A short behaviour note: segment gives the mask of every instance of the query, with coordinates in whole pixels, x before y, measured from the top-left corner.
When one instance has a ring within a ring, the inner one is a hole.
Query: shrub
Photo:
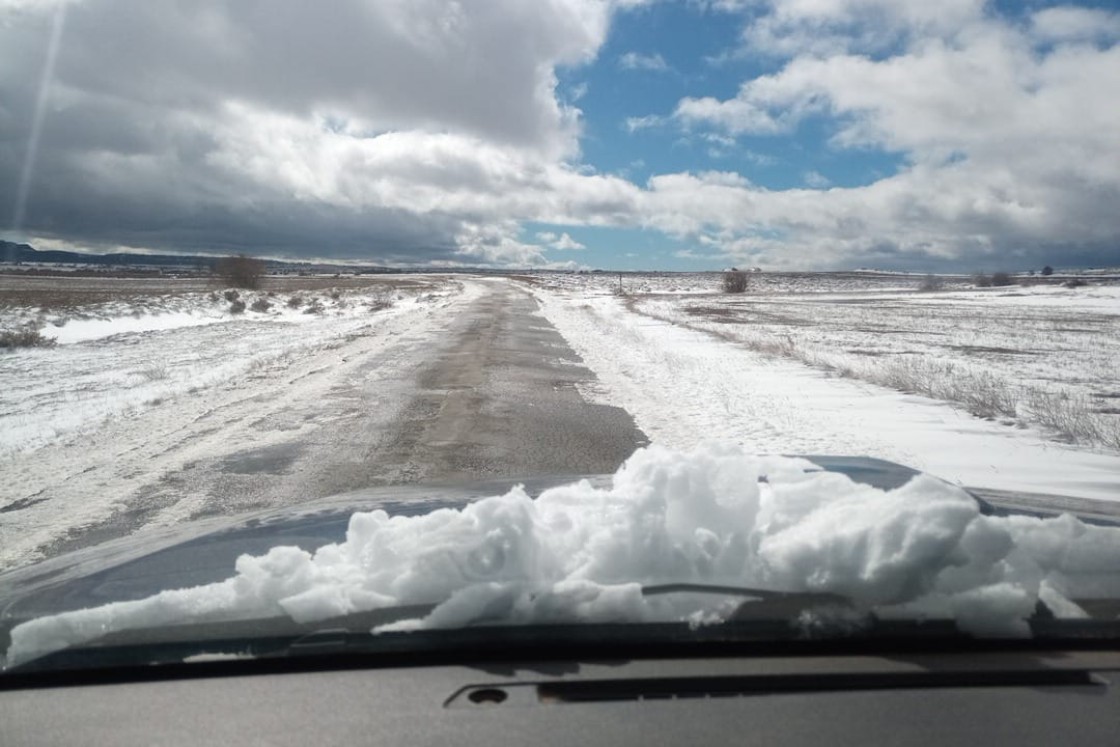
[[[286,305],[290,308],[297,308],[301,306],[304,302],[303,297],[298,295],[293,295],[287,300]]]
[[[992,278],[984,273],[977,273],[972,276],[972,281],[975,287],[980,287],[984,288],[992,286]]]
[[[27,347],[52,347],[56,344],[56,340],[42,335],[37,327],[29,325],[18,329],[6,330],[0,330],[0,349],[11,349]]]
[[[227,302],[234,302],[238,300],[240,296],[239,291],[231,289],[224,292],[224,297]]]
[[[168,366],[164,365],[155,365],[143,370],[139,372],[141,377],[150,382],[161,381],[168,379],[170,375],[170,370]]]
[[[215,263],[213,273],[226,283],[235,287],[247,289],[257,289],[265,273],[265,263],[261,260],[242,255],[222,258]]]
[[[943,284],[941,278],[931,273],[924,277],[919,287],[919,291],[928,292],[939,291],[943,289]]]
[[[724,272],[722,276],[722,290],[726,293],[742,293],[746,291],[749,280],[747,273],[734,268]]]
[[[378,311],[390,308],[393,304],[392,290],[388,288],[379,288],[372,294],[372,298],[369,304],[370,311]]]
[[[245,312],[246,304],[241,300],[236,300],[232,302],[229,308],[229,312],[232,314],[239,314]]]
[[[996,272],[991,277],[991,283],[993,286],[1000,287],[1010,286],[1014,284],[1014,281],[1010,274],[1005,272]]]
[[[264,298],[258,298],[249,307],[252,311],[261,313],[266,312],[271,308],[271,304]]]
[[[1080,278],[1071,278],[1062,283],[1063,287],[1070,288],[1078,288],[1087,285],[1086,281]]]
[[[1041,274],[1044,276],[1049,276],[1053,274],[1053,268],[1047,265],[1042,269]]]

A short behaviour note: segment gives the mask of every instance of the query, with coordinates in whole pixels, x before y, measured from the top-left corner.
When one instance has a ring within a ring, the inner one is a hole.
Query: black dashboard
[[[105,745],[151,744],[296,745],[321,744],[531,744],[536,745],[781,744],[785,745],[884,744],[1114,745],[1120,742],[1120,651],[1035,650],[933,654],[741,657],[575,661],[564,660],[468,662],[445,665],[376,667],[319,666],[308,658],[309,669],[267,671],[251,660],[195,663],[135,676],[74,679],[61,672],[46,679],[9,682],[0,693],[0,743],[7,745],[66,744]]]

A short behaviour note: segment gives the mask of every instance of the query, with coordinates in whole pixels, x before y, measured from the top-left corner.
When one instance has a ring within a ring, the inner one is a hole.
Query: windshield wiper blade
[[[426,617],[439,605],[433,602],[367,610],[308,623],[298,623],[285,616],[236,620],[227,620],[114,631],[69,649],[90,651],[98,649],[133,648],[190,645],[206,648],[213,643],[236,641],[273,642],[264,648],[281,651],[285,655],[352,647],[357,642],[369,642],[373,630],[387,624]],[[790,620],[804,610],[822,606],[852,606],[844,597],[828,593],[790,592],[724,585],[682,582],[642,586],[641,593],[647,597],[689,593],[739,597],[745,600],[730,618],[737,621],[760,619]]]
[[[750,598],[765,601],[794,601],[813,604],[832,604],[852,607],[852,601],[843,596],[827,592],[780,591],[757,588],[686,582],[642,586],[641,591],[643,596],[651,596],[680,593],[690,593],[713,594]]]
[[[725,619],[725,623],[739,623],[761,621],[773,623],[788,624],[796,620],[804,613],[811,610],[828,610],[849,619],[846,627],[850,626],[852,615],[860,616],[855,604],[849,599],[843,596],[827,592],[782,591],[745,587],[684,582],[646,586],[642,587],[643,596],[652,596],[685,593],[711,594],[744,598],[732,614]]]

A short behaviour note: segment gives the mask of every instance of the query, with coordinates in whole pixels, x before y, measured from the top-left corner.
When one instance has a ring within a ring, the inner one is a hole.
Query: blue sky
[[[344,259],[400,265],[706,270],[735,265],[779,269],[884,268],[926,272],[1120,265],[1120,14],[1115,3],[851,0],[554,0],[546,5],[518,0],[300,3],[236,4],[151,0],[139,10],[126,0],[0,0],[0,206],[14,206],[4,236],[46,247],[208,253],[239,251],[261,256]]]
[[[653,174],[692,170],[735,170],[763,188],[778,189],[805,186],[808,173],[815,172],[833,184],[851,186],[866,184],[894,171],[899,157],[880,152],[840,150],[827,145],[830,132],[826,122],[809,121],[788,137],[754,136],[711,138],[714,133],[686,132],[663,122],[631,130],[627,123],[649,117],[669,118],[680,99],[689,96],[734,97],[741,82],[777,70],[779,61],[743,53],[739,42],[742,30],[737,17],[684,3],[658,3],[619,15],[596,61],[590,66],[561,70],[561,95],[582,108],[584,123],[582,145],[584,161],[603,171],[623,174],[640,183]],[[664,68],[627,65],[628,55],[638,56],[637,64],[664,64]]]
[[[739,53],[741,29],[733,16],[683,3],[656,3],[619,16],[593,64],[559,70],[560,96],[580,108],[583,116],[582,162],[600,171],[620,175],[641,185],[654,174],[704,170],[735,171],[760,187],[773,190],[826,185],[855,186],[868,183],[896,170],[900,157],[882,152],[841,150],[828,146],[829,132],[824,122],[809,122],[787,137],[764,136],[729,137],[720,133],[682,131],[668,120],[680,99],[689,96],[734,97],[741,81],[774,71],[775,62]],[[525,227],[529,235],[548,230],[564,230],[589,248],[587,262],[610,269],[642,269],[650,264],[669,269],[713,269],[727,262],[689,241],[649,230],[549,227],[536,224]],[[687,250],[703,258],[676,257]]]

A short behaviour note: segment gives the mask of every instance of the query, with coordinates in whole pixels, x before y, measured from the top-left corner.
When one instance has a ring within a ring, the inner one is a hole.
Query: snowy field
[[[631,287],[651,290],[618,295],[603,276],[571,275],[531,283],[542,309],[599,378],[599,389],[585,395],[626,408],[654,442],[687,449],[709,439],[732,441],[758,453],[866,455],[893,460],[972,487],[1120,500],[1120,456],[1117,372],[1120,368],[1120,286],[1101,283],[1076,289],[1048,286],[921,293],[890,286],[890,276],[876,276],[860,289],[856,275],[817,279],[794,275],[783,289],[775,279],[741,296],[713,293],[709,274],[706,293],[672,278],[623,276]]]
[[[192,462],[248,449],[266,450],[291,439],[311,439],[323,424],[347,410],[339,389],[349,381],[379,383],[384,395],[372,417],[387,424],[408,396],[394,396],[442,333],[457,308],[478,294],[476,287],[445,276],[415,276],[346,284],[334,279],[299,283],[295,289],[238,293],[247,309],[232,314],[225,293],[192,288],[145,294],[126,281],[129,292],[98,300],[95,292],[67,292],[65,305],[55,297],[45,313],[41,305],[23,303],[5,310],[7,316],[66,318],[65,324],[43,327],[43,335],[58,335],[56,346],[19,349],[0,354],[0,569],[41,557],[41,548],[66,536],[69,530],[105,521],[132,499],[149,526],[167,526],[190,519],[205,497],[171,503],[150,488],[181,473]],[[264,495],[249,489],[231,513],[306,499],[303,485],[292,479],[282,494]],[[390,362],[381,369],[364,371],[370,359]]]
[[[719,289],[722,274],[715,272],[691,273],[544,273],[531,277],[531,282],[540,287],[552,290],[582,292],[615,292],[620,288],[629,294],[710,294]],[[849,291],[900,291],[916,289],[925,281],[923,275],[866,271],[822,273],[804,272],[749,273],[754,293],[831,293]],[[962,288],[971,285],[968,276],[950,276],[942,279],[946,288]]]
[[[101,301],[101,283],[78,280],[75,291],[66,288],[68,278],[46,280],[52,290],[26,289],[34,279],[23,279],[23,293],[3,311],[5,328],[33,325],[56,343],[53,347],[19,349],[0,355],[0,457],[69,441],[98,430],[106,421],[160,407],[170,400],[241,379],[252,379],[255,372],[319,349],[337,339],[376,325],[379,318],[404,313],[434,302],[441,294],[437,284],[416,281],[367,283],[364,287],[331,287],[278,291],[197,290],[198,281],[186,281],[186,292],[153,293],[161,288],[159,281],[145,293],[134,292],[144,284],[122,279],[108,286],[109,297]]]
[[[678,299],[634,298],[632,308],[644,314],[709,332],[763,352],[774,353],[832,373],[952,402],[974,415],[1009,423],[1041,426],[1051,439],[1120,450],[1120,382],[1116,379],[1120,358],[1120,285],[1079,288],[1043,287],[928,293],[857,293],[721,296],[681,303]]]

